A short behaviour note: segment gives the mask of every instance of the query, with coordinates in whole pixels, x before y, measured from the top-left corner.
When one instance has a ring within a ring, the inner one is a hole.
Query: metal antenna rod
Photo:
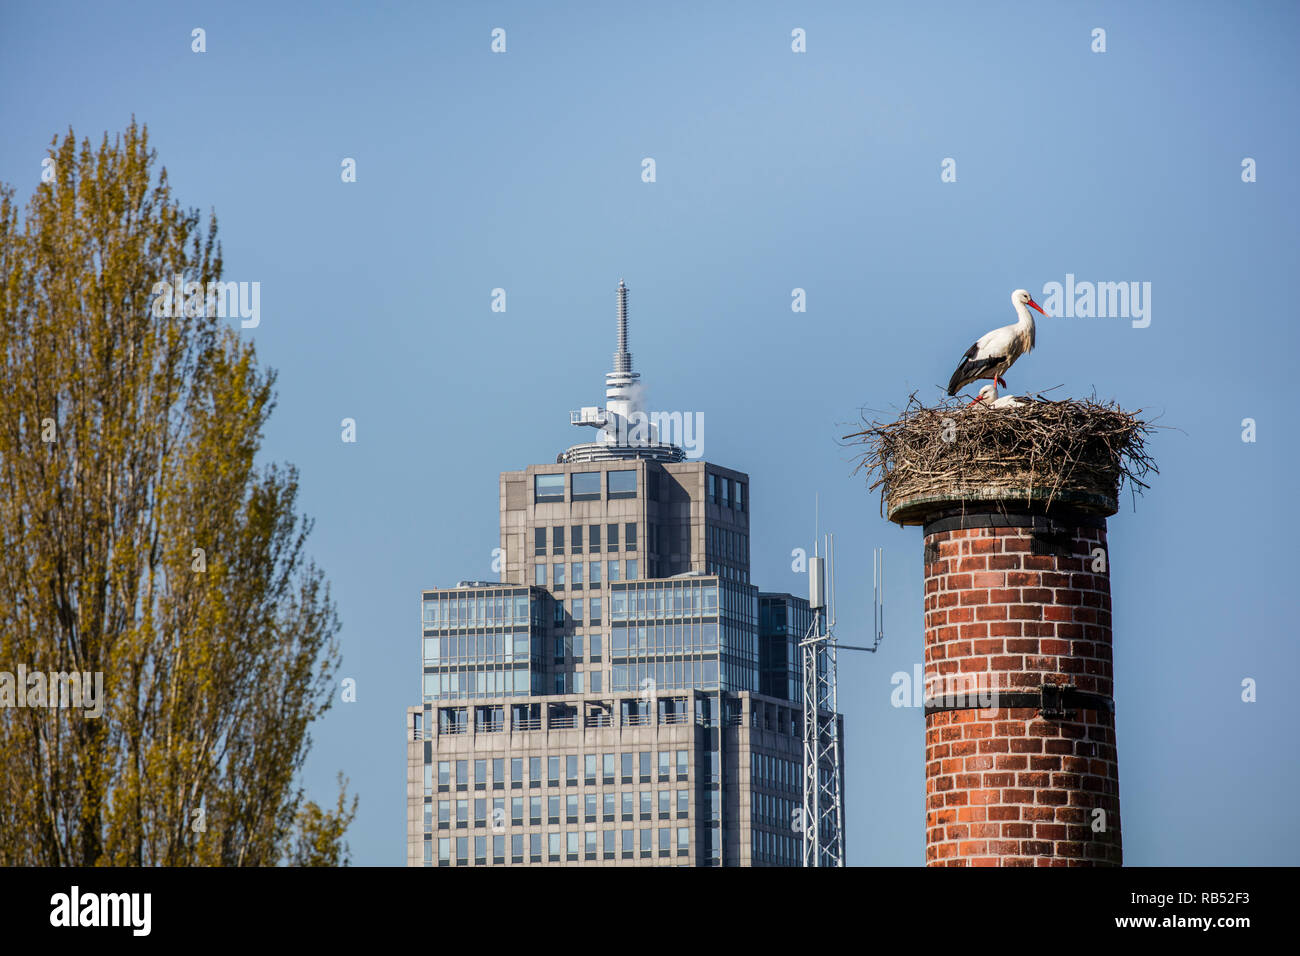
[[[613,368],[616,373],[623,373],[630,372],[632,368],[632,357],[627,348],[628,338],[628,289],[621,278],[617,291],[617,344]]]

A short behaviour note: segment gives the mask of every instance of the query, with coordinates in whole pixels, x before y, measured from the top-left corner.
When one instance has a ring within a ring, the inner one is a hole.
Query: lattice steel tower
[[[840,721],[837,704],[837,671],[834,617],[833,536],[827,536],[825,559],[815,553],[809,564],[809,593],[813,620],[801,644],[803,703],[803,866],[844,866],[845,860],[840,752]],[[827,601],[826,574],[828,563],[830,567],[830,602]]]

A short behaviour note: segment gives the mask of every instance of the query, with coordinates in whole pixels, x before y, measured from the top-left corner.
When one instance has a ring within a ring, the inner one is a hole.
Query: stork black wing
[[[962,360],[950,379],[947,392],[948,396],[954,396],[961,387],[984,376],[981,374],[998,363],[993,359],[987,359],[975,360],[978,349],[978,342],[970,347],[964,355]]]

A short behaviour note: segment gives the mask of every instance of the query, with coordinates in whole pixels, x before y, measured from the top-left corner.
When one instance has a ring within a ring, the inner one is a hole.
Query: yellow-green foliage
[[[326,709],[338,659],[336,617],[325,579],[302,551],[310,523],[295,513],[296,471],[254,462],[273,401],[273,374],[258,369],[253,346],[222,318],[152,315],[152,289],[177,274],[204,283],[221,278],[222,262],[214,217],[206,223],[172,199],[164,169],[155,178],[146,130],[133,123],[122,135],[95,148],[69,134],[52,142],[53,180],[41,183],[20,218],[11,186],[0,191],[0,671],[102,672],[108,704],[99,720],[72,709],[0,707],[0,865],[267,865],[293,858],[303,839],[339,842],[350,816],[298,820],[304,804],[294,780],[310,745],[308,726]],[[193,570],[195,548],[204,549],[206,571]],[[325,845],[312,858],[332,858]]]

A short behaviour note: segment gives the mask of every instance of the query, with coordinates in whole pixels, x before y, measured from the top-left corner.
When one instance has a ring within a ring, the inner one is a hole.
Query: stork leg
[[[999,376],[995,376],[995,380],[998,385],[1003,388],[1008,387],[1004,379]]]

